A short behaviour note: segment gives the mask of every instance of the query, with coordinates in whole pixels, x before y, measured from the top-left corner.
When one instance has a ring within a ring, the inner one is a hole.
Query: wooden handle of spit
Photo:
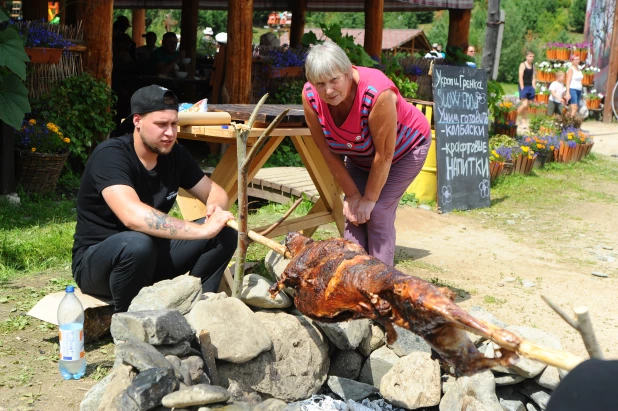
[[[552,366],[569,371],[574,368],[583,361],[583,359],[566,351],[541,347],[527,340],[523,340],[519,345],[517,352],[523,356],[540,362]]]
[[[252,240],[267,247],[288,259],[291,259],[292,257],[284,245],[280,244],[273,240],[263,236],[254,231],[250,230],[248,232],[248,237]],[[238,231],[238,225],[237,221],[233,220],[227,220],[227,226],[232,228]]]

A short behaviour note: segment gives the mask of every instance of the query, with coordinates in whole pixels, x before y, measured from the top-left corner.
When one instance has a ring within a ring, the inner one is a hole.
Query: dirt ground
[[[580,356],[586,355],[581,338],[540,299],[544,295],[571,313],[573,307],[584,305],[589,308],[598,340],[608,358],[618,358],[618,306],[613,304],[618,293],[618,203],[614,201],[588,201],[575,197],[572,202],[557,205],[551,212],[539,214],[533,210],[515,209],[499,206],[467,213],[438,214],[432,211],[407,207],[399,208],[397,221],[398,239],[397,267],[401,270],[457,289],[462,307],[481,306],[508,324],[533,326],[559,336],[565,349]],[[56,329],[38,320],[24,316],[25,304],[39,299],[43,290],[53,291],[54,279],[70,279],[68,266],[66,270],[24,278],[0,287],[0,320],[12,319],[10,329],[0,327],[0,410],[77,410],[85,392],[107,373],[113,364],[113,344],[109,338],[86,347],[88,366],[86,376],[80,381],[62,381],[57,368],[58,342]],[[585,123],[584,127],[597,137],[593,151],[609,155],[618,153],[618,126],[599,123]],[[598,183],[591,179],[590,188],[610,198],[618,197],[618,183]],[[609,276],[604,278],[593,276],[591,271],[601,271]],[[528,281],[536,285],[526,287]]]

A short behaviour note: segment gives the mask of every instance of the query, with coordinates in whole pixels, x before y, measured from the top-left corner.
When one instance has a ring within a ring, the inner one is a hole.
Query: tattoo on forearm
[[[175,235],[180,231],[188,232],[192,230],[187,226],[185,221],[179,220],[168,215],[162,212],[153,209],[151,213],[146,215],[145,220],[147,226],[151,229],[164,231],[169,230],[170,234]]]

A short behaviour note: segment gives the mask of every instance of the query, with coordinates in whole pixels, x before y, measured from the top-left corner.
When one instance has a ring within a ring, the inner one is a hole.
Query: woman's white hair
[[[305,65],[306,77],[310,83],[315,84],[321,81],[327,81],[339,74],[352,74],[352,65],[344,50],[332,41],[327,41],[322,44],[313,46],[308,53]]]

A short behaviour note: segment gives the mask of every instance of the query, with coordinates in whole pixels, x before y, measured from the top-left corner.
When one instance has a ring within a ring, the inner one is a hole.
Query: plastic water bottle
[[[75,295],[73,286],[66,286],[66,293],[59,306],[57,314],[59,327],[60,358],[59,363],[60,373],[65,380],[74,379],[79,379],[84,375],[86,368],[83,327],[84,323],[84,311],[81,303]]]

